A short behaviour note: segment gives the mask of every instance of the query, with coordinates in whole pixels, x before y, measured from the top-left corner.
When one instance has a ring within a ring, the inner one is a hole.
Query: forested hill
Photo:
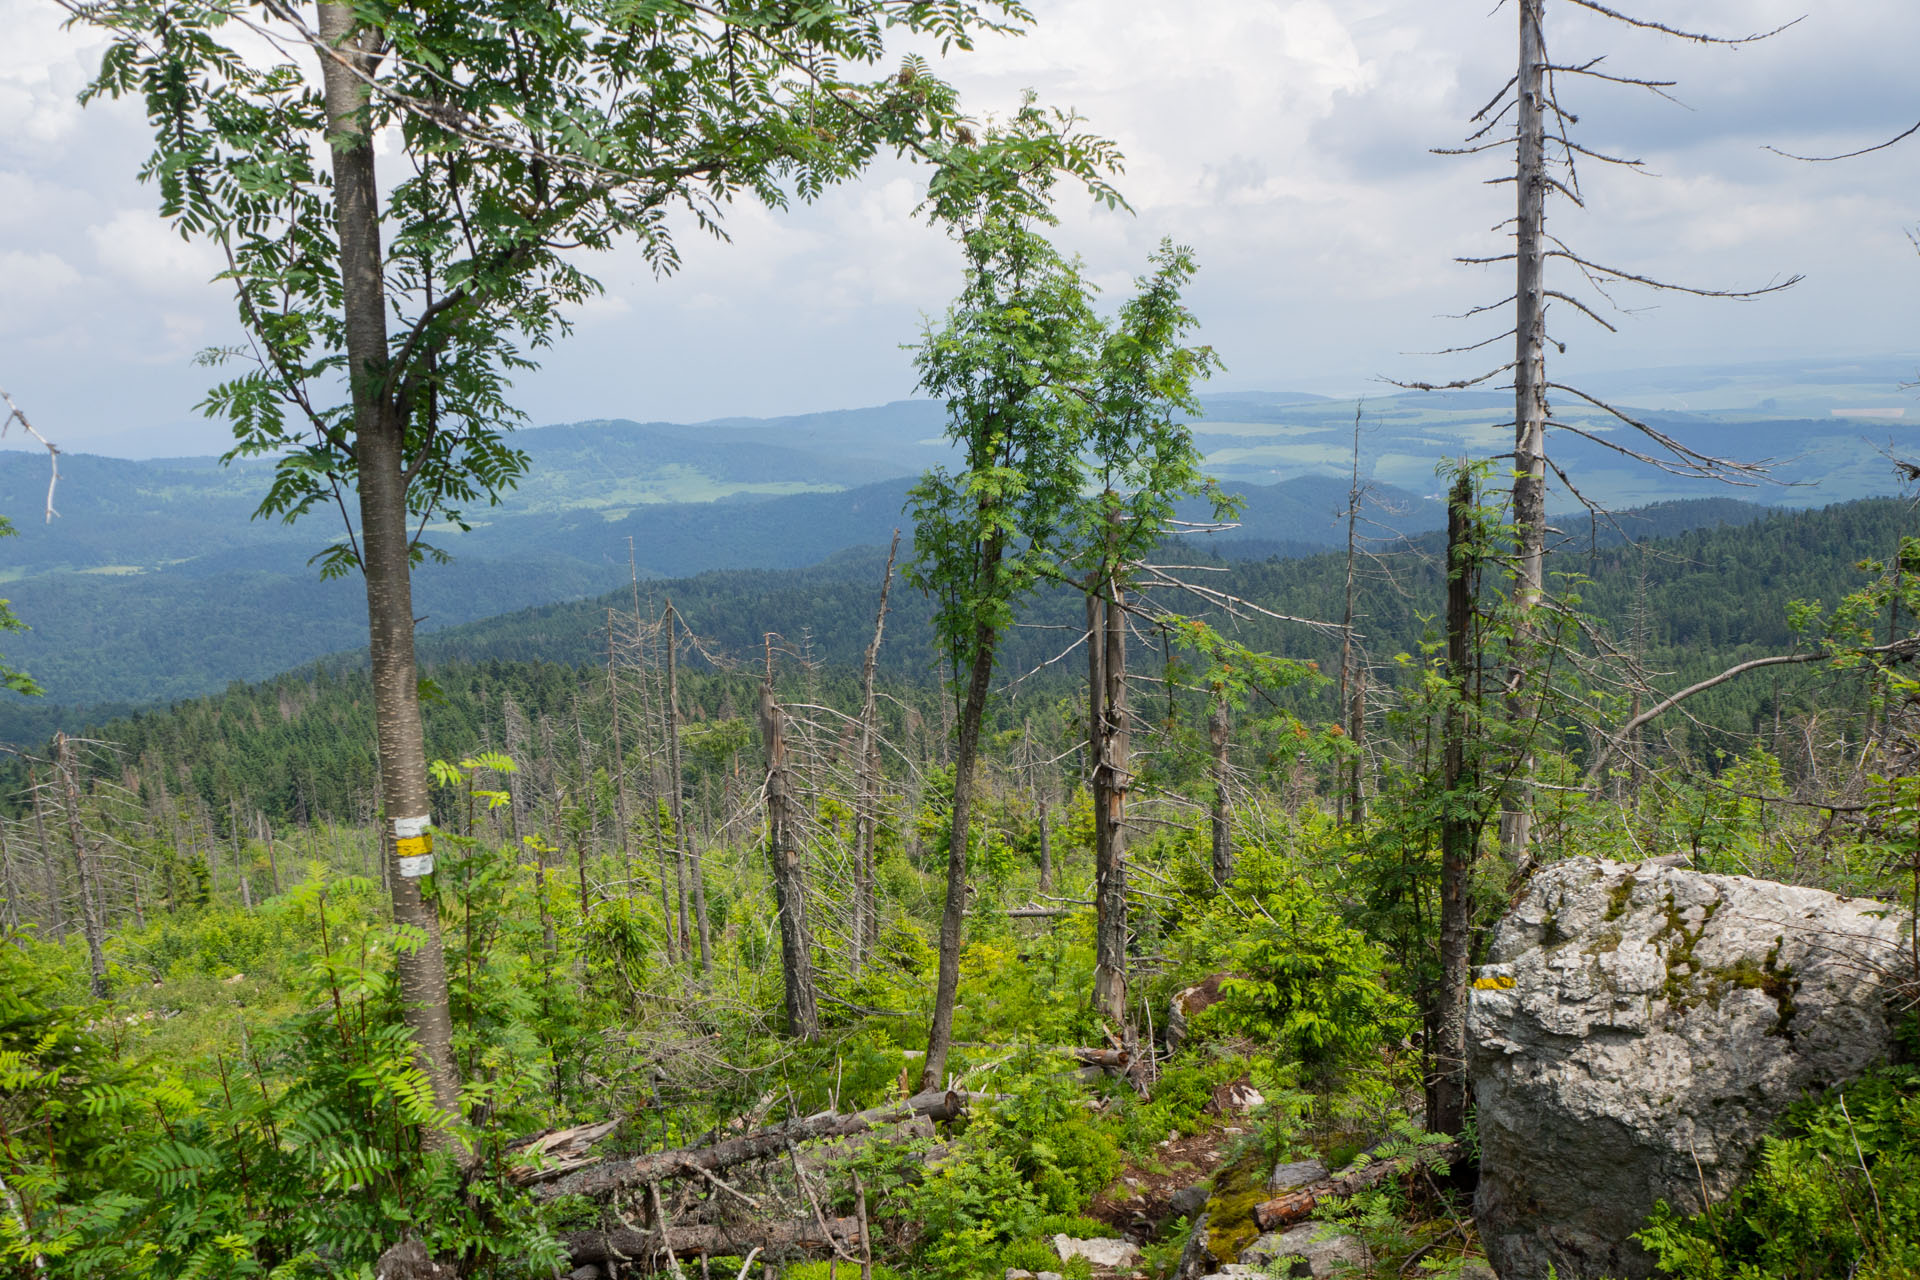
[[[1739,659],[1790,649],[1789,600],[1834,601],[1861,582],[1857,562],[1886,554],[1914,518],[1906,503],[1880,498],[1791,515],[1722,509],[1711,514],[1748,516],[1748,523],[1693,529],[1631,545],[1614,532],[1566,537],[1553,561],[1559,573],[1581,575],[1581,607],[1624,646],[1640,618],[1646,666],[1670,690]],[[343,657],[259,684],[95,725],[87,736],[118,744],[127,760],[154,762],[216,807],[238,794],[277,817],[350,816],[372,792],[372,706],[363,671]],[[421,653],[435,686],[426,707],[430,752],[451,758],[501,740],[505,703],[510,697],[529,718],[592,724],[605,689],[609,612],[631,616],[635,594],[629,587],[591,601],[529,609],[421,638]],[[641,612],[655,618],[668,595],[707,652],[752,663],[770,630],[816,665],[815,681],[846,683],[870,638],[884,553],[869,548],[801,571],[729,571],[640,586]],[[1389,679],[1396,653],[1417,650],[1442,599],[1438,549],[1429,539],[1384,556],[1392,580],[1371,573],[1361,581],[1359,626],[1370,661]],[[1685,749],[1709,760],[1715,750],[1737,751],[1780,710],[1836,696],[1831,675],[1812,667],[1730,683],[1689,705],[1705,727]],[[1329,555],[1222,564],[1207,582],[1296,617],[1339,618],[1343,605],[1345,556]],[[881,666],[901,703],[933,709],[929,600],[896,583]],[[1002,675],[1010,682],[1071,644],[1077,600],[1042,600],[1008,641]],[[1332,665],[1338,641],[1325,631],[1254,617],[1231,627],[1249,646]],[[695,718],[733,719],[750,709],[750,675],[719,680],[697,670],[689,676]],[[1083,671],[1071,657],[1018,684],[1002,713],[1016,718],[1068,695]],[[1681,504],[1636,513],[1622,522],[1628,528],[1681,526],[1709,515]],[[1300,706],[1309,717],[1330,717],[1333,702],[1322,689]],[[1141,654],[1142,669],[1152,669],[1158,655]]]
[[[79,500],[52,527],[21,521],[22,534],[0,550],[22,555],[6,593],[33,631],[7,638],[7,659],[34,674],[48,693],[42,701],[0,691],[0,741],[26,742],[137,706],[207,693],[235,680],[260,680],[326,654],[365,644],[364,590],[358,579],[321,582],[306,560],[331,532],[318,521],[291,534],[281,525],[256,526],[262,541],[246,545],[248,503],[231,474],[188,466],[154,492],[116,460],[92,459],[72,470],[82,481],[126,487],[134,510],[123,518]],[[633,504],[630,510],[613,510],[622,452],[606,445],[610,429],[537,431],[543,463],[581,480],[577,506],[561,509],[547,480],[532,480],[515,510],[465,534],[430,532],[429,540],[454,554],[451,564],[424,564],[414,573],[415,611],[425,632],[530,606],[594,595],[640,577],[676,577],[719,569],[792,569],[812,565],[850,547],[883,544],[901,526],[910,479],[895,479],[832,492],[734,495],[713,501]],[[1245,555],[1308,554],[1343,540],[1348,481],[1310,475],[1275,484],[1230,484],[1246,505],[1223,548]],[[1403,533],[1434,528],[1442,521],[1436,503],[1384,487],[1368,495],[1369,524]],[[177,509],[196,503],[219,515],[212,545],[195,550],[195,525]],[[22,500],[45,475],[3,467]],[[742,485],[758,474],[747,460],[722,451]],[[29,566],[67,563],[76,556],[91,567],[28,573]],[[754,444],[784,467],[779,448]]]

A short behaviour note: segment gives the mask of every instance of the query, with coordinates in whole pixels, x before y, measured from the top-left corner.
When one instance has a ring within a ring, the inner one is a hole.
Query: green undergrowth
[[[1662,1202],[1638,1237],[1668,1276],[1684,1280],[1906,1280],[1920,1274],[1920,1068],[1887,1067],[1794,1108],[1775,1135],[1768,1139],[1753,1175],[1729,1197],[1698,1215],[1687,1215]]]

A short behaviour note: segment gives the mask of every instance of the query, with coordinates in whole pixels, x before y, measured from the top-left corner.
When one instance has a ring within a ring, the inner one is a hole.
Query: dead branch
[[[847,1136],[921,1117],[939,1121],[953,1120],[966,1112],[967,1096],[957,1092],[932,1090],[902,1101],[850,1114],[826,1113],[789,1121],[702,1147],[683,1148],[601,1163],[541,1186],[535,1196],[546,1200],[562,1195],[590,1195],[603,1194],[665,1179],[696,1174],[699,1170],[714,1171],[779,1154],[788,1143]]]
[[[4,402],[8,412],[5,418],[0,421],[0,438],[4,438],[8,429],[17,421],[23,430],[47,449],[50,458],[51,472],[45,507],[45,519],[49,524],[58,514],[54,506],[55,491],[59,480],[58,460],[61,450],[39,433],[16,403],[4,389],[0,389],[0,402]]]
[[[1773,666],[1827,661],[1837,655],[1826,651],[1811,651],[1804,653],[1768,656],[1740,663],[1669,696],[1626,722],[1596,755],[1588,770],[1589,784],[1599,777],[1615,753],[1616,745],[1649,722],[1692,696],[1754,670]],[[1910,637],[1891,644],[1860,649],[1860,654],[1910,658],[1920,653],[1920,638]]]
[[[691,1224],[674,1227],[662,1233],[627,1229],[571,1232],[560,1238],[575,1266],[618,1261],[653,1267],[670,1254],[676,1257],[744,1256],[750,1252],[813,1252],[860,1246],[860,1222],[854,1217],[829,1219],[824,1234],[816,1220],[803,1220],[783,1223]]]

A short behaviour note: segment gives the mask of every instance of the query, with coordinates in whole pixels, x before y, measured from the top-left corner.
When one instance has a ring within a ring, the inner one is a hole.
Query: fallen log
[[[542,1200],[564,1195],[590,1195],[603,1194],[701,1172],[712,1172],[785,1152],[787,1144],[848,1136],[922,1117],[936,1121],[954,1120],[965,1113],[968,1095],[951,1091],[932,1090],[895,1103],[852,1114],[826,1113],[789,1121],[701,1147],[685,1148],[602,1162],[537,1186],[535,1196]]]
[[[1423,1149],[1413,1155],[1371,1163],[1356,1169],[1351,1168],[1332,1178],[1258,1204],[1253,1211],[1255,1222],[1263,1233],[1305,1221],[1321,1202],[1330,1198],[1344,1198],[1406,1172],[1419,1164],[1454,1161],[1463,1152],[1462,1143],[1456,1141]]]
[[[777,1223],[699,1224],[673,1226],[665,1233],[625,1228],[609,1231],[590,1230],[567,1233],[560,1237],[575,1268],[612,1261],[630,1261],[650,1266],[666,1262],[668,1248],[678,1258],[705,1256],[744,1256],[756,1249],[772,1254],[826,1251],[837,1245],[853,1253],[860,1247],[860,1224],[857,1216],[826,1220],[827,1233],[822,1233],[820,1222],[811,1219]]]

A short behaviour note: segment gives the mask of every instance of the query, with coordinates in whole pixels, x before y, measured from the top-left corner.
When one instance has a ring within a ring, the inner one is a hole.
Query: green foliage
[[[1315,889],[1266,846],[1242,847],[1233,888],[1196,924],[1188,946],[1205,946],[1232,975],[1221,984],[1222,999],[1195,1018],[1195,1030],[1242,1036],[1306,1065],[1311,1075],[1325,1081],[1377,1061],[1377,1047],[1404,1039],[1415,1023],[1409,1003],[1391,990],[1385,957],[1371,939],[1339,918]]]
[[[1767,1140],[1757,1170],[1733,1194],[1700,1214],[1690,1216],[1661,1203],[1637,1238],[1667,1274],[1679,1280],[1813,1280],[1824,1277],[1893,1280],[1920,1272],[1920,1073],[1909,1067],[1886,1068],[1793,1109],[1778,1135]]]
[[[26,673],[0,663],[0,686],[26,696],[40,696],[43,692],[39,685]],[[0,632],[18,633],[27,630],[26,624],[17,617],[7,599],[0,599]],[[16,536],[17,532],[9,519],[0,516],[0,537]]]

